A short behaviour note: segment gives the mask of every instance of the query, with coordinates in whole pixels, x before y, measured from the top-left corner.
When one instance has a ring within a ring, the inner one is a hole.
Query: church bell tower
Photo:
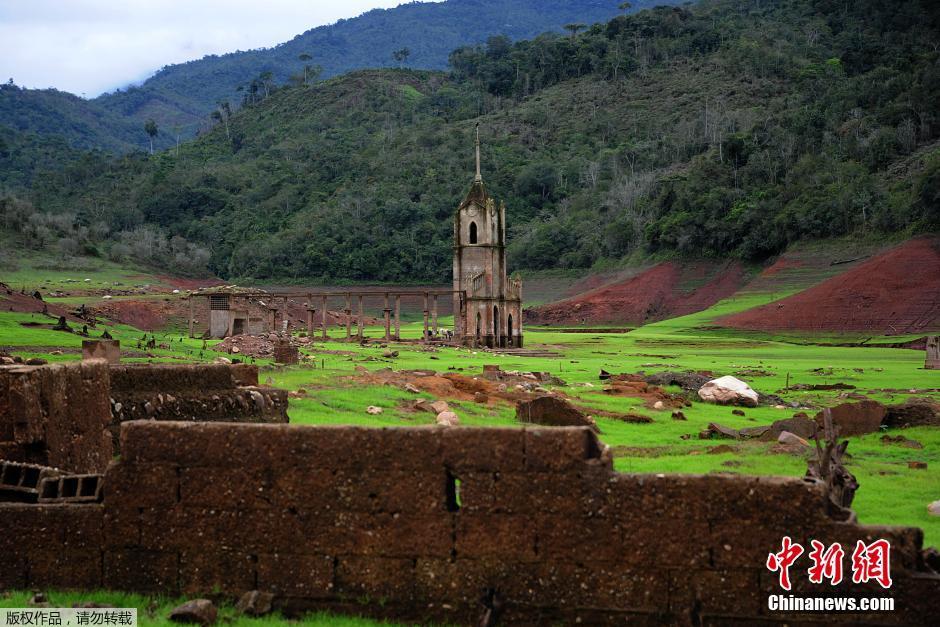
[[[455,329],[457,337],[466,345],[495,348],[522,347],[523,339],[521,320],[521,280],[507,277],[506,253],[505,203],[497,203],[489,196],[482,178],[479,128],[477,124],[475,146],[476,172],[473,182],[467,195],[456,211],[454,222],[454,264],[453,268]]]

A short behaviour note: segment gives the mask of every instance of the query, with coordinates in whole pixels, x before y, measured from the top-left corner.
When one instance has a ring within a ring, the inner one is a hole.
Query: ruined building
[[[468,194],[457,210],[454,221],[454,266],[453,271],[455,326],[455,335],[465,344],[495,348],[521,347],[523,343],[521,323],[521,280],[507,278],[506,249],[506,212],[504,203],[497,204],[488,194],[481,175],[479,128],[477,128],[476,147],[476,174]]]

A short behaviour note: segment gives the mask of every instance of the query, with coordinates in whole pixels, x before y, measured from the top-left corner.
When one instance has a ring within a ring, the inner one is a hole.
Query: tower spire
[[[476,132],[475,149],[476,163],[475,182],[482,182],[481,167],[480,141],[479,126],[479,121],[476,125]]]

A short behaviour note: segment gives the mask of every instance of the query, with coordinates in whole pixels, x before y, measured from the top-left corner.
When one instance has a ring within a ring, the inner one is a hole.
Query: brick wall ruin
[[[258,385],[258,370],[256,366],[244,364],[228,365],[221,364],[189,365],[138,365],[115,366],[110,368],[110,399],[112,420],[109,427],[113,435],[115,450],[119,450],[120,423],[136,420],[238,422],[257,423],[287,423],[287,391]]]
[[[185,421],[256,422],[287,423],[287,393],[283,390],[258,386],[258,367],[250,365],[109,365],[101,360],[42,366],[0,366],[0,459],[55,467],[75,473],[99,473],[104,471],[114,454],[119,452],[119,431],[121,422],[139,419]]]
[[[27,366],[0,366],[0,459],[71,469],[77,472],[103,472],[113,455],[112,439],[106,429],[110,421],[108,376],[108,364],[103,361],[90,361],[71,365]]]
[[[233,597],[253,589],[275,593],[277,605],[289,612],[317,609],[392,616],[396,619],[478,624],[487,599],[504,610],[500,624],[584,623],[696,624],[819,621],[848,624],[929,624],[935,617],[940,577],[925,570],[921,552],[922,532],[911,528],[864,526],[827,518],[821,485],[799,479],[732,476],[623,475],[613,472],[608,454],[588,429],[357,428],[137,421],[122,425],[122,459],[111,464],[105,476],[103,503],[87,505],[0,505],[0,588],[79,587]],[[767,595],[779,592],[775,575],[764,568],[768,553],[779,549],[784,534],[807,545],[810,539],[852,547],[857,540],[890,539],[893,586],[890,590],[849,584],[812,586],[794,570],[795,596],[894,596],[895,612],[809,615],[767,611]]]

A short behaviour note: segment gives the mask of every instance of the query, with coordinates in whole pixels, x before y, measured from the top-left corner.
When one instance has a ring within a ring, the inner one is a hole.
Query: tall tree
[[[158,127],[156,123],[153,119],[148,119],[143,127],[145,131],[149,137],[150,141],[150,154],[154,155],[153,139],[157,136],[158,132]]]
[[[572,41],[574,41],[576,35],[579,31],[584,29],[587,26],[583,23],[570,23],[564,25],[564,28],[570,32]]]
[[[303,81],[306,86],[308,79],[308,68],[310,67],[308,64],[309,61],[312,60],[312,56],[306,53],[301,53],[298,58],[304,65],[304,79]]]
[[[408,47],[404,47],[400,49],[393,52],[393,57],[395,61],[399,63],[400,68],[407,60],[411,53],[410,49]]]

